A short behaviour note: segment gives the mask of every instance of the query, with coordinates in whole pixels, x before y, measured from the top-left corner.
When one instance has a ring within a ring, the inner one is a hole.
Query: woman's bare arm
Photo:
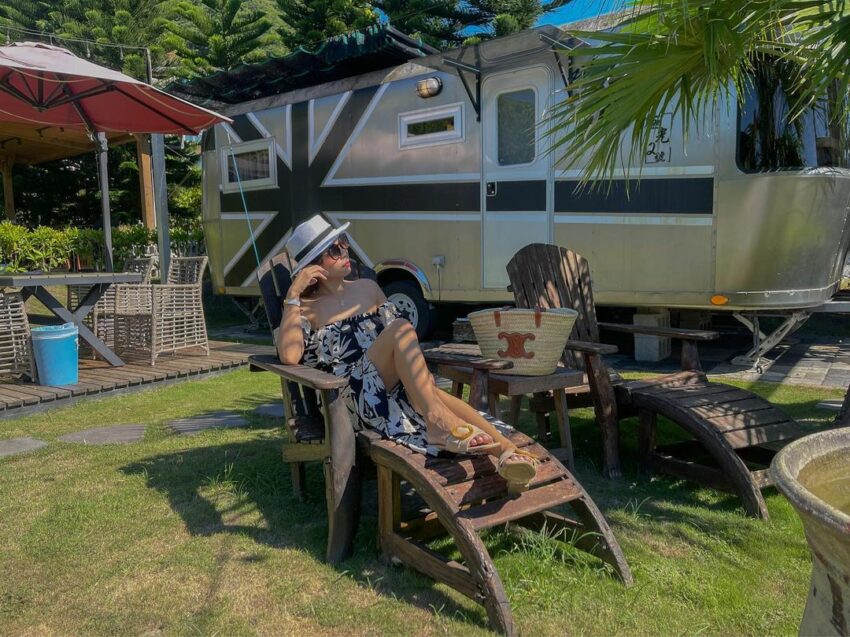
[[[283,303],[283,315],[277,337],[276,345],[279,359],[283,364],[294,365],[299,363],[303,354],[305,342],[301,324],[301,314],[303,310],[300,306]],[[305,289],[318,280],[323,280],[327,278],[327,271],[319,266],[308,266],[297,274],[287,293],[286,299],[300,299]]]

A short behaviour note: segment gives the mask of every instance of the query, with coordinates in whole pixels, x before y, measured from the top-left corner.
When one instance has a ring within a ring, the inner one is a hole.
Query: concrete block
[[[634,339],[635,347],[635,360],[657,362],[668,358],[671,353],[671,339],[666,337],[635,335]],[[670,327],[670,311],[664,310],[657,311],[635,314],[633,322],[636,325],[659,327]]]

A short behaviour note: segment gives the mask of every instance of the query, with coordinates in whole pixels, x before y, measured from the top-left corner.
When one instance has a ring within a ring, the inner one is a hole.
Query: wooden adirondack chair
[[[738,494],[748,514],[767,519],[768,514],[760,489],[770,484],[768,467],[776,449],[810,432],[767,401],[751,392],[727,385],[709,382],[701,370],[696,343],[718,337],[714,332],[596,322],[589,263],[578,254],[564,248],[543,244],[531,244],[518,251],[506,266],[518,307],[568,307],[577,311],[579,316],[564,355],[564,365],[585,369],[588,381],[587,386],[578,390],[591,395],[604,441],[605,475],[620,475],[618,420],[635,415],[639,416],[639,447],[641,470],[646,473],[656,470]],[[599,344],[599,329],[682,339],[682,371],[648,380],[627,382],[611,376],[601,356],[583,343]],[[690,435],[693,440],[662,448],[655,445],[655,428],[658,414],[668,418]]]
[[[251,367],[272,372],[281,378],[288,440],[283,449],[284,460],[292,466],[293,486],[298,497],[305,497],[303,469],[305,461],[317,460],[324,464],[329,528],[326,559],[333,564],[349,556],[358,522],[361,479],[366,463],[377,467],[379,544],[386,559],[393,558],[455,589],[484,606],[493,629],[505,634],[516,634],[509,604],[500,577],[479,534],[481,530],[508,523],[539,530],[564,531],[560,538],[594,554],[610,564],[626,585],[632,582],[631,573],[620,548],[601,512],[572,474],[543,448],[526,436],[494,420],[519,447],[532,451],[542,460],[530,490],[514,497],[507,494],[505,481],[496,473],[495,463],[491,457],[450,456],[437,458],[425,456],[365,429],[357,430],[343,398],[346,380],[301,365],[282,365],[275,356],[251,356]],[[280,301],[290,282],[283,265],[274,263],[260,280],[273,330],[280,323]],[[450,535],[463,558],[462,564],[431,550],[424,541],[442,535]],[[427,510],[405,518],[400,482],[412,487],[425,503]],[[505,369],[510,363],[468,357],[461,363],[476,369]],[[567,503],[573,509],[573,519],[552,510]]]

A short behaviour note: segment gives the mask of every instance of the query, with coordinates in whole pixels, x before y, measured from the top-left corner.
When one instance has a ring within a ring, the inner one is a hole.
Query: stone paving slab
[[[145,426],[138,424],[124,424],[90,429],[71,433],[58,437],[59,441],[71,443],[78,443],[88,445],[123,444],[135,442],[142,440],[145,433]]]
[[[172,421],[167,424],[172,430],[181,435],[196,435],[204,431],[213,429],[245,427],[249,425],[248,421],[242,416],[233,412],[216,412],[199,416]]]
[[[10,456],[36,450],[47,445],[47,442],[29,437],[0,440],[0,457]]]
[[[279,419],[283,419],[285,415],[285,412],[282,400],[275,403],[268,403],[260,405],[251,412],[255,414],[264,417]]]

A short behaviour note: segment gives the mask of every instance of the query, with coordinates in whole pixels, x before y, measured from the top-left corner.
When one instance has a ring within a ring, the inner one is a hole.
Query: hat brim
[[[299,261],[292,269],[291,276],[293,276],[304,267],[308,265],[323,252],[350,226],[350,222],[346,222],[339,227],[335,229],[321,242],[303,257]]]

